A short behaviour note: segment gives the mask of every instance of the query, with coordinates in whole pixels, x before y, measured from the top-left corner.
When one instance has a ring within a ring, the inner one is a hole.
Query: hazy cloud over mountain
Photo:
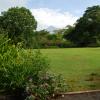
[[[53,26],[57,28],[61,28],[67,26],[68,25],[72,25],[76,22],[77,18],[77,17],[73,15],[68,12],[64,12],[58,9],[54,10],[55,9],[44,8],[41,8],[37,9],[31,9],[32,13],[35,17],[38,22],[38,27],[39,29],[44,28],[46,28],[50,26]]]

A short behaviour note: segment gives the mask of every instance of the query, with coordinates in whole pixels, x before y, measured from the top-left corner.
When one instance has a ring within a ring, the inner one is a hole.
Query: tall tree
[[[94,6],[92,7],[88,7],[83,16],[79,19],[77,21],[75,28],[70,31],[69,34],[66,35],[66,38],[72,41],[78,45],[81,46],[87,46],[91,44],[97,44],[98,41],[100,41],[100,6]]]
[[[35,29],[36,31],[37,23],[34,17],[31,12],[27,9],[23,7],[19,8],[20,7],[16,7],[8,9],[8,11],[2,12],[0,18],[0,27],[5,30],[7,31],[9,39],[10,37],[11,39],[13,42],[13,43],[18,44],[16,43],[21,42],[23,41],[25,46],[28,47],[30,47],[30,44],[32,39],[32,35],[34,32]]]

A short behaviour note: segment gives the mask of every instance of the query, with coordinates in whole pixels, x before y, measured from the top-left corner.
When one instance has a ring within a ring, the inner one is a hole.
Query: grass
[[[50,61],[51,65],[50,70],[51,71],[57,74],[62,74],[69,86],[69,91],[78,91],[85,90],[100,89],[100,48],[68,48],[64,49],[42,49],[41,51],[47,56]]]

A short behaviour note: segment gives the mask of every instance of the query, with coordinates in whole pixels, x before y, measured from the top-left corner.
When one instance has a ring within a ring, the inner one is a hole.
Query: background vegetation
[[[0,33],[3,34],[7,34],[10,39],[12,40],[12,44],[16,44],[15,45],[19,42],[23,42],[23,47],[26,48],[58,48],[75,47],[96,47],[100,46],[100,7],[98,4],[97,6],[89,7],[87,9],[81,18],[79,18],[73,26],[71,26],[69,25],[62,29],[55,30],[53,31],[55,32],[51,33],[46,30],[42,30],[38,31],[36,30],[37,26],[37,22],[31,12],[27,9],[23,7],[19,8],[18,7],[12,8],[11,8],[7,11],[2,12],[2,13],[0,16]]]

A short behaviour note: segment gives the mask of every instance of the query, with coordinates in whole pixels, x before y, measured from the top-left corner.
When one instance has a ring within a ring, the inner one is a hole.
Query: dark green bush
[[[54,41],[51,40],[47,41],[45,43],[41,44],[40,48],[65,48],[76,47],[76,45],[70,41],[66,40],[56,40]]]

